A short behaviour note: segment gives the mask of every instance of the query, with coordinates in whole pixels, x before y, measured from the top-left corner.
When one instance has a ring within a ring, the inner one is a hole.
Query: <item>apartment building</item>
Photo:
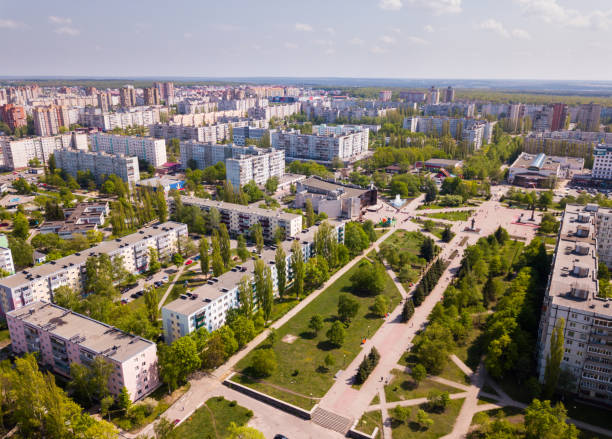
[[[379,100],[385,102],[390,101],[392,97],[392,91],[390,90],[383,90],[379,92]]]
[[[609,299],[599,297],[599,288],[597,276],[599,259],[598,252],[602,247],[600,240],[610,241],[610,210],[601,208],[596,205],[567,205],[562,218],[551,271],[542,307],[538,336],[538,370],[540,382],[544,380],[545,370],[553,332],[560,323],[560,319],[564,319],[564,351],[561,368],[571,374],[572,380],[563,384],[572,387],[574,391],[581,398],[608,405],[612,404],[612,347],[609,340],[612,336],[612,312]]]
[[[120,103],[121,107],[126,108],[132,107],[137,105],[136,92],[133,86],[129,85],[120,89]]]
[[[136,184],[140,179],[138,158],[134,156],[126,156],[122,154],[110,154],[103,152],[92,152],[79,150],[65,149],[57,149],[54,154],[57,167],[63,169],[71,175],[76,178],[79,171],[90,171],[98,183],[102,182],[104,178],[112,174],[116,175],[129,184]]]
[[[431,105],[435,105],[439,104],[440,100],[440,93],[439,89],[434,86],[432,86],[429,91],[427,99],[427,103]]]
[[[590,104],[581,105],[578,111],[576,119],[577,127],[583,131],[594,132],[598,132],[600,129],[601,105],[597,104],[590,103]]]
[[[14,131],[16,128],[23,127],[27,125],[27,118],[25,110],[23,106],[11,104],[0,105],[0,120],[4,122],[8,125],[10,129]]]
[[[204,126],[194,126],[175,124],[155,124],[149,125],[149,132],[152,137],[161,138],[168,140],[174,138],[181,140],[191,140],[199,142],[204,142],[219,143],[230,139],[230,134],[233,130],[233,138],[240,140],[244,132],[243,130],[248,129],[248,133],[252,133],[252,137],[262,136],[268,126],[268,122],[264,120],[240,119],[238,120]],[[237,144],[244,145],[244,138],[241,143],[234,141]]]
[[[153,86],[157,88],[159,92],[161,99],[163,99],[168,106],[175,104],[175,95],[174,86],[172,82],[156,82]]]
[[[486,125],[491,123],[490,122],[479,120],[464,118],[440,117],[428,117],[414,116],[405,118],[403,124],[403,128],[413,132],[419,132],[431,135],[443,136],[448,135],[455,138],[459,135],[463,141],[465,141],[475,150],[480,149],[483,143]],[[492,134],[492,128],[489,129]]]
[[[157,139],[150,137],[129,136],[117,135],[102,133],[94,133],[90,135],[91,151],[101,151],[112,154],[123,154],[127,156],[135,156],[142,160],[146,161],[158,169],[167,162],[165,139]]]
[[[72,148],[80,150],[88,150],[87,134],[70,133],[54,136],[36,137],[18,139],[4,138],[0,137],[0,148],[1,152],[0,163],[0,167],[11,170],[25,168],[31,160],[37,159],[42,163],[47,163],[50,155],[55,153],[58,149],[65,148]]]
[[[297,101],[293,103],[281,104],[277,104],[260,107],[253,107],[248,109],[248,116],[249,118],[270,120],[272,118],[283,119],[292,115],[300,112],[300,105]]]
[[[592,176],[594,179],[611,180],[612,178],[612,145],[604,144],[599,144],[593,151],[593,161]]]
[[[46,107],[37,107],[33,109],[32,114],[34,121],[35,131],[38,136],[49,136],[59,134],[61,126],[68,129],[70,125],[69,115],[66,107],[55,105],[51,105]]]
[[[455,89],[452,87],[450,86],[449,85],[445,91],[444,98],[444,102],[449,103],[450,103],[454,102],[455,96]]]
[[[212,278],[203,285],[185,294],[162,308],[162,319],[164,331],[164,340],[168,343],[187,335],[203,327],[210,332],[218,329],[225,324],[225,320],[228,310],[240,307],[240,300],[238,288],[240,281],[245,277],[255,290],[254,273],[254,260],[249,260],[225,273],[217,278]],[[299,233],[299,241],[305,262],[315,255],[314,242],[314,237],[317,227],[312,227]],[[275,248],[270,247],[263,250],[260,256],[270,270],[275,294],[277,293],[277,274],[275,262]],[[287,284],[290,285],[293,279],[293,273],[291,269],[291,254],[292,241],[285,241],[279,245],[283,245],[286,254],[286,274]],[[338,242],[344,243],[344,222],[328,221],[332,226]]]
[[[233,142],[237,145],[242,146],[246,145],[247,139],[253,139],[258,141],[268,132],[268,128],[257,128],[249,126],[242,127],[233,127]]]
[[[161,115],[168,115],[168,109],[164,107],[131,107],[133,108],[122,109],[121,111],[111,112],[104,111],[100,108],[83,108],[79,114],[79,123],[84,126],[95,127],[107,131],[111,131],[116,128],[124,129],[129,127],[138,126],[148,126],[155,123],[159,123]]]
[[[110,213],[110,207],[108,202],[102,203],[80,203],[74,208],[68,209],[64,209],[65,221],[45,221],[40,227],[39,231],[41,234],[52,233],[56,233],[61,239],[70,239],[78,234],[85,235],[90,231],[97,231],[99,226],[102,226]]]
[[[111,94],[108,92],[101,91],[97,96],[98,106],[100,108],[102,112],[108,112],[113,106]]]
[[[151,87],[149,88],[145,88],[144,91],[144,101],[145,105],[160,105],[161,103],[160,90],[156,87]]]
[[[425,102],[427,98],[427,94],[426,92],[418,91],[403,91],[399,93],[399,98],[404,100],[408,102]]]
[[[182,196],[181,200],[184,206],[196,206],[206,213],[213,208],[218,210],[221,216],[221,220],[227,227],[229,233],[233,235],[246,234],[248,235],[252,226],[257,223],[261,224],[264,240],[273,242],[275,238],[274,234],[277,228],[282,228],[285,232],[286,238],[292,238],[298,236],[302,229],[302,216],[281,211],[276,211],[260,208],[253,205],[243,205],[218,201],[195,197],[186,197]],[[174,199],[168,199],[172,208],[173,208]]]
[[[20,309],[7,313],[6,318],[11,340],[12,349],[15,354],[36,353],[40,362],[58,374],[70,379],[70,365],[75,364],[89,365],[96,358],[102,358],[113,367],[108,384],[108,391],[116,397],[125,386],[133,402],[141,399],[156,389],[160,383],[158,372],[156,343],[122,331],[116,328],[46,301],[36,301]]]
[[[0,234],[0,269],[10,274],[14,274],[15,270],[11,251],[9,246],[8,237],[4,234]]]
[[[225,160],[226,174],[226,179],[230,181],[234,188],[240,188],[252,181],[259,185],[263,185],[272,177],[277,177],[279,180],[283,178],[285,167],[285,152],[281,150],[263,150],[258,148],[255,148],[247,154],[241,154],[233,158],[229,158]]]
[[[30,303],[41,300],[48,301],[52,300],[54,290],[60,286],[65,285],[82,292],[86,275],[85,266],[87,259],[91,256],[95,256],[105,253],[116,262],[122,257],[123,266],[130,273],[138,274],[147,270],[149,261],[149,248],[157,249],[160,259],[169,258],[178,251],[178,244],[179,238],[187,238],[187,225],[170,221],[160,224],[142,228],[138,232],[110,241],[104,241],[91,248],[42,265],[32,267],[7,277],[0,279],[0,305],[2,314],[21,308]]]
[[[285,157],[289,160],[311,160],[321,162],[330,162],[335,158],[348,162],[354,161],[367,151],[369,138],[369,129],[363,126],[349,125],[332,126],[321,125],[313,127],[313,134],[301,134],[299,130],[282,131],[278,130],[270,130],[270,138],[272,148],[285,151]]]

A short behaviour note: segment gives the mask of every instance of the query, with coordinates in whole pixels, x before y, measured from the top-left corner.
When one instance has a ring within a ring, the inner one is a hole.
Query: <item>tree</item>
[[[19,269],[31,265],[33,262],[33,253],[34,249],[28,242],[23,239],[9,236],[9,248],[10,248],[15,266]]]
[[[128,391],[126,387],[124,385],[121,389],[119,394],[117,398],[117,405],[124,413],[128,413],[132,403],[131,404],[131,399]]]
[[[156,249],[150,246],[149,251],[149,273],[152,274],[156,273],[161,269],[161,265],[158,258],[158,253]]]
[[[425,203],[429,203],[434,202],[438,194],[438,190],[436,184],[431,179],[427,178],[425,179],[424,180],[424,186],[423,190],[425,194]]]
[[[274,303],[273,288],[273,282],[271,268],[266,266],[264,273],[264,280],[263,284],[264,290],[262,294],[263,299],[262,306],[263,315],[266,322],[270,319],[271,314]]]
[[[429,262],[432,260],[435,255],[436,251],[436,247],[434,242],[432,238],[426,237],[421,245],[420,250],[420,256],[424,259]]]
[[[317,255],[308,260],[305,265],[305,287],[308,291],[312,291],[321,286],[329,277],[329,266],[326,259],[322,255]]]
[[[154,324],[156,323],[159,317],[159,311],[157,295],[155,288],[151,287],[147,287],[144,291],[144,297],[145,307],[149,321]]]
[[[218,236],[213,235],[211,239],[212,243],[212,266],[213,274],[216,278],[225,272],[225,267],[223,259],[221,253]]]
[[[442,233],[441,237],[442,241],[446,243],[450,242],[453,238],[454,237],[454,233],[451,230],[450,226],[446,225],[442,232]]]
[[[314,226],[315,219],[315,215],[311,199],[309,198],[308,198],[305,203],[305,210],[306,226],[310,228],[313,224]]]
[[[343,324],[339,321],[335,321],[332,325],[330,329],[328,330],[326,335],[330,343],[337,347],[341,347],[343,345],[345,337],[345,329]]]
[[[191,337],[182,337],[175,340],[170,346],[164,345],[160,350],[159,361],[161,378],[168,384],[169,389],[175,389],[180,383],[184,382],[187,376],[201,366],[201,361],[197,347],[196,341]]]
[[[100,413],[102,418],[104,418],[108,415],[110,421],[110,409],[115,403],[115,401],[113,397],[109,395],[103,398],[100,403]]]
[[[13,232],[12,232],[15,237],[20,238],[24,240],[28,238],[29,234],[29,224],[27,219],[25,215],[21,212],[17,212],[13,221]]]
[[[352,222],[346,223],[345,231],[345,235],[344,244],[349,250],[352,256],[355,256],[359,254],[368,247],[370,243],[370,239],[360,224]]]
[[[256,349],[252,356],[251,363],[251,368],[256,377],[265,377],[270,375],[274,372],[277,367],[277,363],[276,356],[275,352],[271,349]]]
[[[409,299],[406,299],[403,306],[402,315],[402,320],[407,323],[414,314],[414,304],[411,298],[407,298]]]
[[[494,234],[495,237],[499,244],[500,245],[504,245],[509,239],[509,235],[507,231],[503,228],[500,225],[496,230]]]
[[[327,370],[334,366],[335,362],[335,361],[334,357],[330,354],[327,354],[324,359],[324,363]]]
[[[264,243],[263,232],[262,227],[260,223],[255,223],[251,228],[251,239],[255,242],[257,251],[260,254],[263,249]]]
[[[357,315],[360,306],[357,301],[347,294],[341,294],[338,301],[338,315],[341,321],[346,324],[350,323],[351,319]]]
[[[489,276],[486,282],[483,287],[482,292],[483,300],[486,307],[492,302],[493,302],[503,294],[504,284],[502,280],[496,277]]]
[[[433,390],[434,391],[430,391],[427,397],[429,410],[434,412],[441,413],[445,411],[450,401],[450,397],[448,392],[441,392]]]
[[[552,407],[550,401],[541,401],[535,398],[530,405],[525,410],[525,425],[526,439],[577,439],[579,433],[575,426],[566,422],[567,418],[567,411],[561,402]]]
[[[238,288],[239,296],[240,308],[244,315],[251,317],[253,312],[253,289],[249,280],[248,276],[243,276],[239,284]]]
[[[201,266],[202,274],[208,275],[210,263],[209,246],[207,238],[203,236],[200,241],[199,247],[200,261]]]
[[[246,240],[245,238],[242,234],[238,236],[237,241],[237,253],[242,262],[244,262],[249,258],[250,254],[246,246]]]
[[[238,427],[234,422],[231,422],[228,428],[229,437],[228,435],[226,439],[265,439],[265,436],[259,431],[254,428],[246,426],[242,426]]]
[[[428,415],[424,410],[420,409],[417,412],[417,421],[416,421],[420,426],[422,429],[426,430],[430,428],[432,426],[434,422]]]
[[[274,194],[277,190],[279,181],[278,177],[274,176],[272,177],[271,177],[266,181],[265,186],[266,191],[270,194]]]
[[[367,261],[363,261],[355,273],[350,278],[352,291],[358,294],[376,295],[384,291],[387,280],[387,275],[384,266],[378,262],[371,263]]]
[[[425,368],[422,364],[416,364],[411,370],[411,376],[412,378],[415,382],[417,386],[419,385],[422,380],[426,378],[427,372]]]
[[[557,321],[552,333],[550,343],[550,351],[546,358],[546,362],[544,378],[543,394],[545,398],[550,399],[553,395],[557,386],[561,370],[561,362],[563,358],[564,348],[564,332],[565,320],[560,317]]]
[[[303,295],[304,291],[304,277],[305,273],[302,249],[301,245],[298,241],[294,241],[292,245],[291,266],[293,274],[293,289],[297,298]]]
[[[239,348],[241,348],[247,343],[254,338],[255,334],[255,328],[252,320],[249,318],[250,316],[241,315],[237,315],[229,325],[233,332]]]
[[[220,250],[224,265],[227,270],[230,266],[231,258],[231,249],[230,240],[226,225],[223,223],[221,223],[219,229],[219,240]]]
[[[399,422],[407,423],[410,419],[412,411],[410,407],[398,405],[399,406],[395,406],[392,410],[392,417]]]
[[[317,314],[316,314],[311,317],[311,318],[309,322],[309,329],[311,329],[315,335],[315,337],[318,333],[323,327],[323,319],[321,315]]]
[[[154,426],[154,431],[157,439],[169,439],[174,426],[165,416],[161,416],[158,421]]]
[[[287,268],[286,255],[282,245],[278,245],[275,254],[275,261],[277,277],[277,288],[279,296],[282,299],[285,293],[287,273]]]
[[[380,294],[375,297],[375,302],[372,308],[373,312],[383,318],[387,313],[389,309],[390,303],[389,298],[385,295]]]

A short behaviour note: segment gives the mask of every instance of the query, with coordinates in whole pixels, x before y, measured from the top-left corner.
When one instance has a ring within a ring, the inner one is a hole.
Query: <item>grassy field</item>
[[[451,432],[456,419],[463,403],[463,399],[450,401],[444,413],[428,413],[428,415],[434,422],[432,426],[427,430],[422,430],[416,422],[416,417],[417,407],[412,408],[411,420],[408,422],[399,422],[393,419],[391,425],[394,439],[436,439],[445,435]],[[420,407],[424,409],[424,405]]]
[[[425,379],[417,386],[415,381],[406,373],[395,368],[392,372],[394,377],[391,381],[385,388],[386,401],[391,402],[408,400],[418,398],[427,397],[430,391],[434,390],[439,391],[447,391],[450,393],[457,393],[461,390],[441,384],[429,379]]]
[[[404,230],[400,229],[391,234],[388,238],[383,241],[383,244],[385,244],[399,247],[403,251],[408,251],[414,255],[418,256],[420,251],[420,247],[424,240],[425,236],[418,232]]]
[[[284,315],[300,302],[294,297],[289,298],[279,299],[278,298],[274,300],[274,305],[271,312],[270,321],[276,321]]]
[[[428,213],[424,215],[428,217],[436,219],[442,219],[450,221],[465,221],[473,214],[474,210],[465,210],[461,211],[440,212],[432,213]]]
[[[381,411],[377,410],[364,413],[360,419],[355,429],[368,435],[372,434],[375,428],[378,427],[379,431],[376,437],[380,437],[380,433],[382,430],[382,416]]]
[[[350,278],[357,270],[359,264],[356,264],[277,331],[278,339],[272,347],[276,354],[278,366],[273,374],[265,379],[266,382],[299,394],[306,397],[322,397],[334,382],[333,377],[336,371],[348,365],[361,350],[360,344],[361,338],[367,335],[368,331],[373,334],[384,321],[369,311],[374,302],[374,297],[353,295],[350,291]],[[336,348],[327,341],[326,333],[336,319],[338,299],[342,293],[351,294],[360,305],[357,315],[346,330],[345,342],[341,348]],[[391,300],[392,308],[399,303],[400,295],[391,278],[387,277],[387,282],[384,292]],[[323,316],[324,328],[316,335],[307,327],[311,317],[316,314]],[[252,353],[243,358],[235,368],[248,376]],[[324,359],[329,353],[334,358],[335,364],[328,370],[323,370]],[[294,337],[292,342],[282,341],[285,336]],[[259,346],[266,348],[270,346],[268,340]],[[248,384],[257,389],[260,383]]]
[[[231,381],[253,388],[261,392],[284,401],[288,403],[307,410],[311,410],[318,401],[318,400],[280,389],[268,383],[264,380],[257,380],[245,375],[236,374],[231,379]]]
[[[245,425],[253,415],[251,411],[230,401],[226,400],[222,397],[215,397],[206,401],[206,403],[192,414],[189,418],[172,431],[169,438],[176,439],[222,439],[228,436],[228,428],[232,422],[239,426]]]

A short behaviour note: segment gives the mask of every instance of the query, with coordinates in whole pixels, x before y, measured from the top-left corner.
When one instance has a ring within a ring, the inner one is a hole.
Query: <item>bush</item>
[[[384,317],[387,313],[389,309],[390,303],[389,298],[385,295],[379,295],[375,297],[375,302],[372,307],[372,311],[380,317]]]
[[[402,318],[403,322],[408,322],[410,318],[414,315],[414,304],[412,299],[410,298],[409,298],[405,300],[402,312]]]
[[[369,354],[364,358],[359,367],[355,380],[355,384],[363,384],[374,369],[378,363],[380,359],[380,355],[374,346]]]
[[[251,362],[251,367],[254,374],[258,377],[263,377],[271,375],[276,369],[277,365],[276,356],[273,350],[269,349],[259,349],[254,352]]]
[[[345,329],[343,324],[339,321],[335,321],[327,332],[326,335],[329,340],[329,342],[337,347],[341,347],[344,342],[345,336]]]
[[[448,392],[431,391],[428,395],[427,400],[428,398],[428,407],[430,411],[438,413],[443,413],[446,409],[450,401],[450,397]]]

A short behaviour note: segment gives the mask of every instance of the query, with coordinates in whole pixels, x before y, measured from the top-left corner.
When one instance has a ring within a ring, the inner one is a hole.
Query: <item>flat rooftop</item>
[[[542,170],[555,170],[565,165],[570,165],[574,167],[582,167],[584,164],[584,159],[575,157],[565,157],[544,155],[546,156],[539,167]],[[528,169],[534,162],[539,155],[540,154],[521,153],[519,156],[511,166],[514,169]]]
[[[285,212],[281,210],[270,210],[261,208],[255,205],[255,203],[248,205],[244,205],[231,203],[220,201],[188,196],[182,196],[181,200],[184,205],[193,205],[210,208],[214,207],[219,210],[224,209],[249,214],[255,214],[266,217],[275,217],[289,221],[290,221],[301,215]]]
[[[89,249],[37,266],[28,268],[10,276],[0,279],[0,286],[14,288],[37,279],[49,276],[71,266],[80,265],[86,262],[87,258],[91,256],[96,256],[103,253],[109,254],[114,252],[123,246],[136,244],[146,236],[155,236],[184,226],[184,224],[171,221],[161,224],[145,227],[135,233],[109,241],[103,241],[97,245]]]
[[[594,210],[598,207],[568,204],[566,208],[562,219],[551,272],[550,283],[547,295],[553,298],[553,302],[558,305],[590,312],[610,315],[612,311],[610,307],[606,307],[607,300],[598,298],[598,282],[597,278],[598,262],[596,238],[596,215]],[[583,298],[576,297],[571,290],[576,288],[581,290],[585,293]],[[583,273],[576,274],[577,269]],[[582,233],[578,232],[580,228]]]
[[[191,294],[197,294],[197,298],[193,300],[189,298],[185,299],[179,298],[163,307],[167,310],[185,315],[190,315],[205,307],[207,303],[216,300],[235,288],[244,276],[253,277],[254,273],[255,258],[251,258],[218,277],[216,282],[209,278],[209,282],[195,288],[191,291]],[[297,239],[301,242],[313,242],[317,227],[312,226],[308,229],[304,229],[298,236],[291,240],[286,240],[281,242],[286,254],[290,255],[293,240]],[[272,266],[275,262],[275,257],[276,249],[272,246],[265,246],[260,256],[267,266]],[[342,222],[331,220],[327,220],[333,227],[337,227]]]
[[[18,310],[10,311],[9,315],[28,324],[45,330],[50,334],[75,343],[95,353],[120,362],[128,360],[148,348],[155,343],[142,338],[126,333],[116,328],[48,302],[36,301]]]
[[[461,164],[463,162],[459,160],[446,159],[440,158],[431,158],[424,162],[425,165],[440,165],[444,167],[455,167]]]
[[[317,190],[322,191],[329,193],[339,190],[343,192],[343,197],[358,197],[362,195],[369,190],[367,189],[356,188],[324,180],[319,179],[314,177],[309,177],[299,182],[307,188],[313,188]]]

